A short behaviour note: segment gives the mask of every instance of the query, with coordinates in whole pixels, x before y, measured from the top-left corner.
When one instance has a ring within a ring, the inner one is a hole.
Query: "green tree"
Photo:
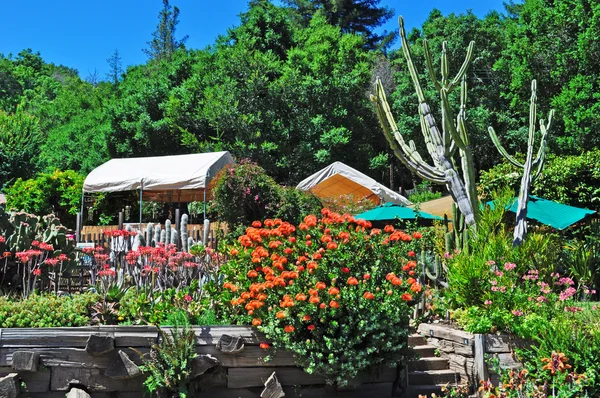
[[[381,34],[374,33],[374,29],[386,23],[394,14],[394,10],[387,7],[380,6],[381,0],[283,0],[283,2],[289,6],[299,18],[305,26],[309,25],[311,20],[317,12],[321,12],[325,17],[328,23],[340,27],[344,33],[349,33],[361,35],[365,40],[365,44],[369,49],[380,48],[386,48],[392,43],[396,36],[394,32],[389,33],[385,31]]]
[[[169,0],[163,0],[163,7],[159,14],[159,22],[156,31],[154,32],[152,41],[148,42],[149,48],[142,51],[151,59],[169,59],[177,49],[183,48],[188,36],[183,37],[181,40],[177,40],[175,35],[176,27],[179,22],[179,13],[180,11],[178,7],[173,7],[169,4]]]
[[[117,48],[113,53],[107,60],[109,67],[109,71],[106,76],[111,83],[116,86],[119,82],[121,80],[121,76],[123,72],[121,58],[121,57]]]

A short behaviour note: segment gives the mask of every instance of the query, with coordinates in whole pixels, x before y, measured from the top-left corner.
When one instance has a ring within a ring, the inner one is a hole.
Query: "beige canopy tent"
[[[220,152],[154,157],[113,159],[96,168],[86,177],[83,187],[83,193],[114,192],[140,190],[140,203],[144,199],[163,201],[171,200],[184,202],[206,200],[206,193],[211,180],[225,166],[234,162],[233,158],[228,151]],[[141,205],[140,207],[140,224],[141,222]]]
[[[403,196],[379,183],[370,177],[347,165],[341,162],[335,162],[300,182],[297,186],[298,189],[311,192],[317,196],[323,198],[333,198],[342,195],[351,195],[358,199],[367,198],[377,205],[381,203],[394,203],[406,206],[411,205],[411,202]]]
[[[435,215],[442,217],[445,215],[452,219],[452,206],[454,202],[453,197],[449,195],[444,197],[432,200],[425,202],[419,204],[419,210]]]

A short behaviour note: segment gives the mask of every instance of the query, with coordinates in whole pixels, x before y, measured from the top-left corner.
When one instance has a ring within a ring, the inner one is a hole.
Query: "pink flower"
[[[513,310],[512,313],[513,315],[518,316],[522,316],[523,314],[524,313],[520,310]]]
[[[576,289],[572,287],[570,287],[560,293],[559,298],[560,301],[564,301],[568,299],[573,296],[576,292]]]
[[[501,271],[496,270],[495,273],[498,277],[502,277],[503,276],[503,272]]]
[[[507,272],[508,271],[512,270],[516,268],[516,264],[512,263],[508,263],[508,262],[504,264],[504,268]]]
[[[489,260],[485,263],[489,266],[492,266],[496,264],[497,263],[493,260]]]
[[[545,302],[549,301],[548,300],[545,296],[538,296],[536,300],[540,303]]]
[[[192,301],[192,297],[188,294],[187,293],[184,297],[184,298],[188,303]]]
[[[38,276],[40,276],[42,272],[41,269],[37,268],[32,271],[33,275]]]
[[[488,306],[492,304],[492,301],[491,300],[487,300],[483,303],[487,306]]]

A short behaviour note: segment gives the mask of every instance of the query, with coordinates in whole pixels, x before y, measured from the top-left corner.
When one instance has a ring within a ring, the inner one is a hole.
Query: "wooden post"
[[[119,230],[121,230],[123,229],[124,219],[124,215],[122,211],[121,210],[118,214],[118,226]]]
[[[485,334],[474,334],[474,357],[475,375],[478,380],[488,380],[489,376],[488,370],[485,361]]]

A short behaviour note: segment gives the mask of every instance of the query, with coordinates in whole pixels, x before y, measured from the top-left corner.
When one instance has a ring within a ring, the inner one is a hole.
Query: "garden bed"
[[[157,328],[149,326],[98,326],[94,327],[22,329],[0,329],[0,370],[3,376],[18,372],[18,378],[23,382],[21,396],[35,398],[39,397],[62,398],[73,387],[79,387],[89,392],[95,398],[113,397],[130,398],[142,396],[144,376],[128,371],[121,366],[123,353],[135,363],[140,364],[140,357],[134,350],[144,353],[148,352],[151,344],[156,343],[159,336]],[[196,351],[200,356],[210,355],[218,360],[218,365],[208,370],[198,378],[202,391],[198,396],[239,397],[259,397],[266,381],[274,371],[287,397],[363,396],[372,395],[380,397],[391,396],[397,376],[396,368],[384,368],[377,374],[360,375],[352,384],[356,387],[343,391],[337,391],[325,385],[325,379],[319,375],[306,373],[296,366],[292,355],[284,350],[272,355],[268,362],[263,359],[269,352],[259,347],[264,338],[252,328],[240,326],[193,327],[196,337]],[[244,346],[240,352],[229,353],[217,349],[216,345],[223,335],[240,338]],[[29,361],[24,365],[21,360],[13,361],[16,351],[18,356],[34,358],[39,367]],[[101,342],[99,347],[92,343],[94,339]]]

